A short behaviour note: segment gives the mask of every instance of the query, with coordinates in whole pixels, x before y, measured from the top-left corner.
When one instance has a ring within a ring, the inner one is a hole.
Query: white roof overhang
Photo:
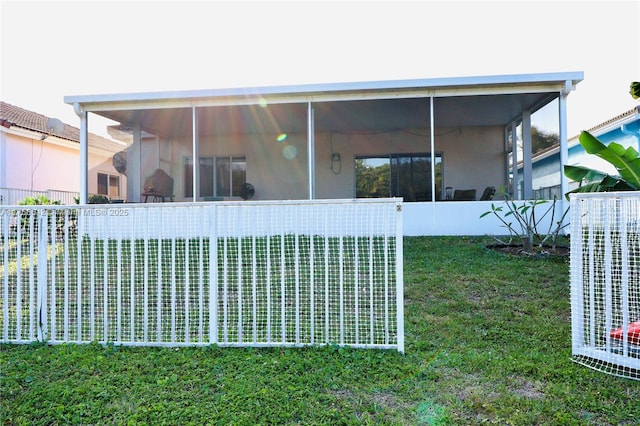
[[[583,79],[583,72],[445,78],[389,81],[201,90],[166,92],[65,96],[64,102],[77,107],[82,111],[94,113],[127,125],[132,125],[139,120],[143,129],[153,134],[176,135],[191,134],[192,107],[196,107],[203,120],[198,131],[200,135],[210,134],[288,132],[306,131],[307,103],[312,102],[316,110],[315,119],[315,131],[340,131],[387,130],[427,127],[430,114],[428,98],[433,96],[436,127],[450,127],[480,125],[505,125],[518,120],[522,110],[534,112],[558,96],[571,90]]]

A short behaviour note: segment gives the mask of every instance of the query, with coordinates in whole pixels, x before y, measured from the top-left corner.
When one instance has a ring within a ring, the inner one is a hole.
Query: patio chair
[[[173,202],[173,179],[166,172],[161,169],[156,169],[152,175],[146,178],[142,194],[145,204],[151,196],[154,203],[158,201],[164,202],[168,199]]]
[[[492,186],[488,186],[490,187],[486,187],[483,193],[480,198],[480,201],[485,201],[492,200],[496,192],[496,188]]]
[[[453,201],[475,201],[476,199],[476,190],[474,189],[469,189],[465,190],[455,190],[453,196]]]
[[[629,344],[634,345],[640,345],[640,321],[636,321],[631,323],[627,327],[627,340]],[[610,332],[610,337],[616,340],[621,341],[623,340],[623,328],[622,327],[615,329]]]

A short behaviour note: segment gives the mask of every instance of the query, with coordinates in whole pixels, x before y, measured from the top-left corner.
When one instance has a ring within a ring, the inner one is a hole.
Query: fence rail
[[[235,202],[148,204],[67,207],[59,206],[0,207],[2,309],[0,329],[2,342],[26,343],[38,340],[84,343],[93,341],[129,345],[170,346],[215,344],[225,346],[296,346],[326,344],[404,350],[402,264],[402,203],[395,199],[378,200],[338,200],[287,202]]]
[[[594,369],[615,375],[640,380],[640,196],[636,193],[608,193],[576,194],[571,197],[571,266],[572,351],[575,361]]]
[[[49,190],[41,191],[24,189],[10,188],[0,188],[0,205],[8,206],[11,205],[16,205],[27,197],[33,197],[43,195],[52,201],[57,201],[63,205],[76,205],[75,198],[80,196],[78,192],[54,190]]]

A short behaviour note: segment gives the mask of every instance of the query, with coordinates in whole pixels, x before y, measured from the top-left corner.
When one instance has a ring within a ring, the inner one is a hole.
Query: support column
[[[81,205],[86,205],[88,201],[88,113],[82,109],[78,103],[74,103],[74,112],[80,117],[80,130],[79,134],[80,138],[80,155],[79,203]]]
[[[531,128],[531,115],[530,111],[522,111],[522,128],[523,150],[523,164],[522,168],[523,172],[523,190],[522,199],[528,200],[533,199],[533,195],[532,182],[533,178],[532,173],[532,151]]]
[[[7,171],[8,167],[7,162],[7,151],[6,132],[0,132],[0,188],[4,188],[8,187],[7,182]],[[3,204],[3,200],[0,199],[0,204]]]
[[[136,119],[133,128],[133,143],[127,150],[127,202],[140,202],[142,189],[141,164],[141,128],[138,117]]]
[[[435,184],[435,135],[434,112],[434,100],[433,96],[430,96],[430,115],[429,119],[430,123],[430,145],[431,177],[431,201],[434,202],[436,201]]]
[[[566,103],[568,94],[571,89],[571,82],[568,82],[569,88],[561,92],[559,98],[559,141],[560,163],[560,189],[562,200],[564,200],[564,196],[568,191],[568,180],[564,173],[564,167],[568,161],[568,151],[567,128],[567,114]]]
[[[511,169],[512,179],[510,191],[511,197],[513,199],[517,199],[519,191],[518,190],[518,163],[517,130],[517,126],[514,121],[511,125],[511,146],[512,160]]]
[[[308,190],[309,200],[315,199],[315,143],[314,120],[314,110],[311,102],[309,101],[307,111],[307,143],[308,175]]]
[[[509,168],[509,137],[510,127],[506,126],[504,129],[504,142],[503,140],[504,145],[503,150],[504,148],[504,161],[505,181],[504,179],[505,185],[505,189],[507,192],[510,191],[508,184],[509,182],[510,169]]]
[[[192,107],[192,149],[193,157],[192,166],[193,188],[193,202],[196,202],[198,197],[200,193],[200,172],[199,161],[200,155],[199,155],[198,132],[198,122],[197,111],[196,107]]]

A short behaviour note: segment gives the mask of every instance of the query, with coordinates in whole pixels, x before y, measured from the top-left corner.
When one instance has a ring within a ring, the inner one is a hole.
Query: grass
[[[483,248],[488,241],[478,238],[418,237],[404,239],[405,317],[406,355],[391,351],[326,347],[295,349],[181,348],[132,348],[92,345],[0,345],[0,418],[4,424],[408,424],[443,425],[478,424],[631,425],[640,422],[640,383],[590,370],[571,361],[568,259],[538,259],[507,256]]]

